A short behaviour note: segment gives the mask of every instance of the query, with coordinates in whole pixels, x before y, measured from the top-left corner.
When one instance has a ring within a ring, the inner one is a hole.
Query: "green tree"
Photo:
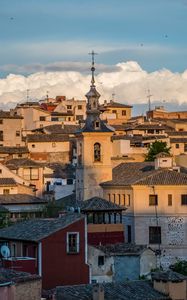
[[[161,153],[162,152],[167,153],[165,154],[170,154],[170,149],[172,148],[168,147],[167,148],[167,143],[165,142],[160,141],[156,141],[152,143],[149,147],[148,154],[146,156],[145,161],[154,161],[155,158],[157,154]]]
[[[170,266],[170,270],[171,269],[176,272],[182,274],[186,276],[187,274],[187,261],[183,260],[179,261],[178,261],[174,264]]]

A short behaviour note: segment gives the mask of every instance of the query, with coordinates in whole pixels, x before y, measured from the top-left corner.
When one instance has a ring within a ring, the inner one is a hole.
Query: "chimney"
[[[154,289],[164,294],[169,296],[171,300],[187,300],[187,277],[181,274],[169,270],[169,271],[164,272],[162,271],[153,273],[152,276],[153,285]]]
[[[162,152],[158,154],[157,153],[155,160],[155,167],[156,171],[158,169],[165,168],[172,169],[173,165],[173,160],[171,155],[167,153]]]
[[[95,286],[94,284],[93,291],[93,300],[104,300],[104,289],[102,285],[98,284],[96,284]]]

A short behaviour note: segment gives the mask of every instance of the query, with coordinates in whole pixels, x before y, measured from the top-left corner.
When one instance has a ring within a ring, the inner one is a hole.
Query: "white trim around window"
[[[80,242],[79,236],[79,232],[67,232],[66,239],[66,252],[70,254],[75,254],[79,253],[80,248],[79,245],[79,240]]]

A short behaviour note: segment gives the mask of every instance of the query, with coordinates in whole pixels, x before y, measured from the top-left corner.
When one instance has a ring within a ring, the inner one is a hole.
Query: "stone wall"
[[[32,280],[23,282],[16,284],[14,288],[15,288],[15,300],[22,300],[20,299],[29,300],[40,300],[41,298],[41,279],[36,279],[38,280]]]

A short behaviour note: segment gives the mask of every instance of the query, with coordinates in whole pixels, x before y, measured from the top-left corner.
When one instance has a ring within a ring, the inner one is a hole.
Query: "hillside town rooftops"
[[[40,204],[48,202],[44,199],[39,198],[35,196],[27,194],[21,194],[17,193],[19,194],[4,194],[0,195],[0,204],[6,205],[19,204]]]
[[[130,300],[128,299],[135,300],[161,300],[170,299],[169,296],[163,294],[155,290],[152,285],[149,281],[138,280],[138,281],[123,282],[117,283],[119,282],[111,283],[102,283],[101,286],[104,290],[104,299],[107,300]],[[78,300],[76,299],[83,300],[93,300],[93,288],[96,286],[93,284],[88,284],[86,285],[60,286],[56,288],[56,300]]]
[[[102,251],[103,252],[107,255],[135,255],[139,256],[140,255],[147,249],[148,249],[146,245],[139,245],[123,243],[118,243],[116,244],[101,245],[93,246],[96,248]]]
[[[30,274],[25,272],[22,272],[11,269],[4,268],[0,268],[0,285],[6,285],[6,283],[9,284],[13,284],[21,282],[31,281],[32,280],[41,279],[41,277],[40,276],[35,274],[35,275]]]
[[[122,103],[116,102],[111,100],[111,101],[102,105],[101,104],[101,108],[106,107],[107,108],[111,108],[109,107],[114,108],[132,108],[133,106]]]
[[[55,125],[50,125],[42,128],[41,130],[47,133],[52,134],[71,134],[75,133],[79,128],[80,130],[80,125],[67,125],[53,124]]]
[[[38,163],[33,160],[26,158],[19,158],[21,159],[17,158],[19,159],[11,159],[6,161],[5,163],[6,167],[8,167],[10,169],[17,169],[23,167],[38,167],[38,168],[42,165]]]
[[[87,200],[83,201],[82,200],[80,207],[82,212],[83,211],[111,211],[118,210],[122,211],[123,209],[122,207],[114,203],[99,197],[94,197]]]
[[[173,123],[187,123],[187,119],[186,118],[184,119],[181,118],[177,119],[169,119],[167,120]],[[184,112],[181,113],[187,113],[187,112],[182,111]]]
[[[16,186],[17,185],[16,181],[12,178],[0,178],[0,186]]]
[[[144,162],[142,163],[134,162],[132,163],[122,163],[113,169],[113,179],[110,181],[104,182],[99,185],[104,186],[102,187],[109,186],[119,186],[140,185],[187,185],[187,174],[177,172],[169,169],[161,168],[156,170],[153,162]]]
[[[166,132],[170,138],[171,135],[172,137],[179,136],[187,136],[187,131],[171,131],[167,132],[166,130]]]
[[[187,143],[187,137],[179,137],[177,138],[170,138],[170,143]]]
[[[99,185],[103,186],[107,186],[118,185],[118,186],[123,185],[130,185],[132,184],[141,178],[142,178],[156,171],[155,170],[154,162],[134,162],[132,163],[121,163],[121,164],[117,166],[112,170],[113,172],[112,180],[110,181],[104,182]]]
[[[0,119],[23,119],[23,117],[15,114],[12,114],[8,111],[4,111],[0,110]]]
[[[145,129],[150,130],[163,130],[167,131],[165,130],[169,131],[174,130],[174,129],[166,125],[160,124],[162,123],[158,124],[144,123],[145,124],[140,124],[136,125],[133,127],[127,128],[126,131],[134,129],[132,130],[147,130]]]
[[[169,282],[167,281],[172,282],[182,282],[183,280],[187,280],[187,276],[185,276],[176,272],[175,272],[171,270],[167,270],[169,271],[165,271],[153,272],[151,275],[153,280],[158,281]]]
[[[70,213],[64,215],[59,218],[51,219],[32,219],[14,224],[14,225],[1,229],[0,230],[0,239],[17,240],[22,240],[33,241],[37,242],[54,233],[70,225],[75,222],[80,220],[84,218],[84,216],[80,214],[74,213]]]
[[[29,153],[29,151],[27,147],[14,147],[0,146],[0,154],[22,154]]]
[[[9,213],[9,210],[2,205],[0,205],[0,213],[5,213],[5,214]]]
[[[165,170],[156,170],[155,173],[152,174],[135,182],[134,181],[134,185],[157,185],[187,185],[187,174],[181,173],[174,171],[167,170],[163,169]]]
[[[47,142],[64,142],[69,141],[69,137],[68,135],[60,134],[56,134],[52,133],[54,134],[35,134],[27,135],[27,142],[29,143],[33,142],[31,143],[36,143],[40,142],[38,143]]]

